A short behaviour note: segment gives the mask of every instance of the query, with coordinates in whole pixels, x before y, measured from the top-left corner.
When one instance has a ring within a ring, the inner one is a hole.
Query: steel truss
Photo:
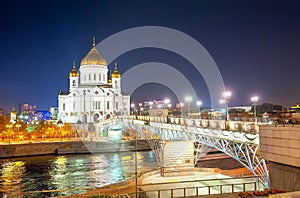
[[[166,124],[150,122],[146,124],[143,122],[137,120],[121,119],[116,122],[119,124],[123,124],[139,132],[148,142],[155,155],[155,156],[160,166],[162,163],[163,148],[165,143],[169,141],[188,140],[195,142],[197,145],[201,145],[196,148],[196,155],[195,162],[201,157],[203,156],[203,151],[208,150],[207,146],[215,148],[235,159],[255,175],[266,188],[269,188],[270,184],[268,170],[265,161],[259,154],[259,138],[258,134],[253,135],[242,132],[223,131],[219,129],[206,129],[198,127],[191,127],[183,125]]]

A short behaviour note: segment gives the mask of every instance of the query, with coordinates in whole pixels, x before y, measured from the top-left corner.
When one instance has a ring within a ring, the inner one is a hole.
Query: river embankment
[[[14,144],[0,145],[0,158],[22,157],[27,156],[47,155],[51,155],[56,154],[56,155],[65,154],[79,154],[100,153],[119,152],[138,151],[151,150],[146,140],[137,140],[137,148],[135,148],[135,140],[128,140],[120,142],[110,142],[105,140],[103,141],[74,141],[52,142],[41,142],[21,144]]]

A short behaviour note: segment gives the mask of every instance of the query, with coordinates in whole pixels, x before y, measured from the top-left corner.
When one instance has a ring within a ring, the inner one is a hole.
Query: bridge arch
[[[268,171],[265,160],[259,156],[259,134],[251,134],[243,132],[236,132],[213,128],[202,128],[197,125],[197,119],[186,119],[185,124],[175,124],[159,122],[145,122],[142,120],[133,120],[130,118],[115,118],[116,120],[109,123],[101,124],[100,125],[108,127],[117,123],[125,125],[125,126],[133,129],[142,134],[148,141],[151,147],[156,147],[158,151],[153,150],[156,156],[163,156],[158,152],[163,152],[162,143],[168,141],[188,140],[206,145],[217,149],[225,153],[239,162],[259,178],[259,180],[267,189],[270,184]]]

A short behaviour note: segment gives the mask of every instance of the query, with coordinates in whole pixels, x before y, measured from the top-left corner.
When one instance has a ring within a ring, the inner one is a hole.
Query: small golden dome
[[[79,74],[76,69],[75,65],[73,65],[73,67],[70,73],[69,72],[69,77],[78,77],[79,75]]]
[[[112,82],[111,76],[110,78],[109,76],[108,83],[109,84],[113,83]]]
[[[81,60],[81,65],[102,65],[107,66],[107,64],[106,60],[102,57],[96,48],[95,40],[95,36],[93,39],[93,46],[89,53]]]
[[[117,68],[117,63],[115,63],[115,68],[112,74],[111,73],[111,78],[121,78],[121,74],[119,72]]]

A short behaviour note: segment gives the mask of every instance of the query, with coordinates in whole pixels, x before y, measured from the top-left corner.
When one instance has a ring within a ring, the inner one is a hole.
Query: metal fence
[[[134,192],[126,193],[122,191],[116,187],[114,195],[110,195],[107,191],[99,189],[81,188],[66,189],[56,190],[45,190],[39,191],[23,192],[19,195],[17,192],[10,194],[6,194],[6,198],[15,197],[65,197],[63,196],[78,198],[103,198],[105,197],[112,198],[172,198],[187,197],[204,195],[208,195],[230,193],[243,192],[248,191],[263,190],[263,185],[259,181],[258,177],[243,177],[239,178],[211,179],[204,180],[184,181],[169,182],[163,183],[144,184],[138,186],[138,192]],[[86,194],[78,194],[86,192],[90,192]],[[110,187],[110,189],[114,189],[114,187]],[[93,191],[96,193],[91,193]]]

